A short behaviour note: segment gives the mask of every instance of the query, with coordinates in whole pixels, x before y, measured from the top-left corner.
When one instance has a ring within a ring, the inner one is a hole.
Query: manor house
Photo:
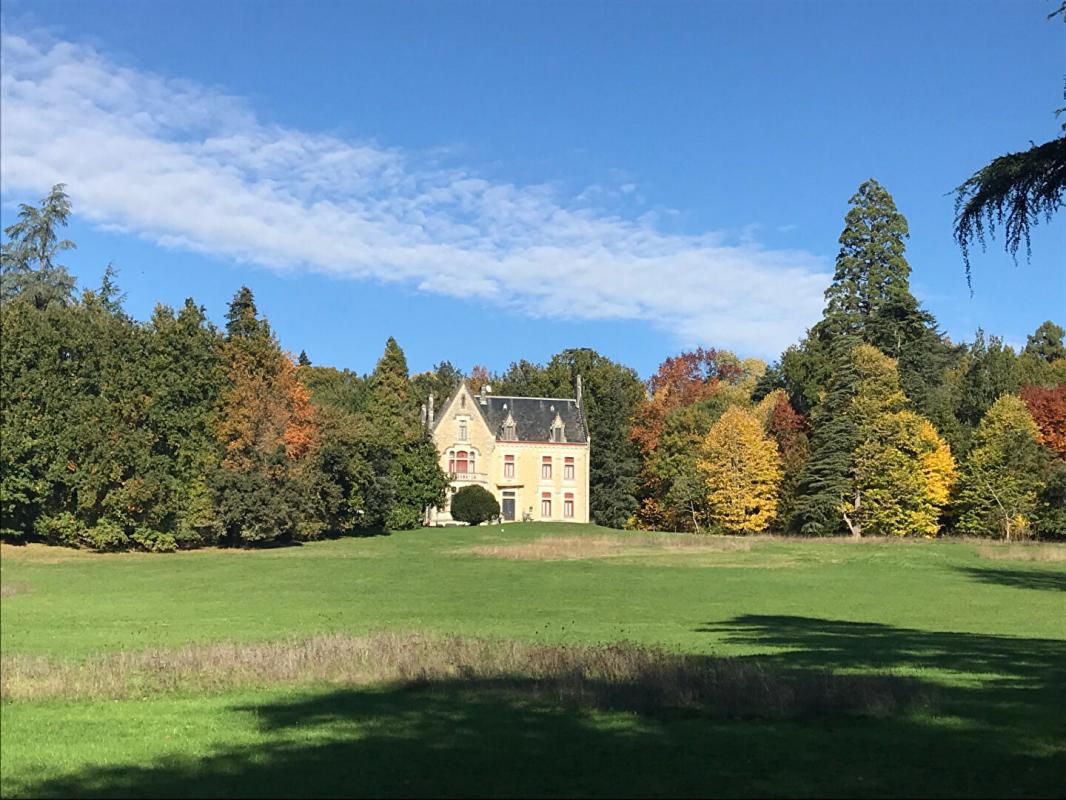
[[[431,509],[427,521],[432,525],[451,524],[450,495],[462,487],[476,483],[492,493],[499,501],[504,521],[524,520],[589,522],[589,471],[590,437],[581,404],[581,381],[578,377],[575,399],[495,396],[488,385],[474,395],[465,381],[436,414],[432,395],[424,413],[439,452],[441,468],[448,474],[452,483],[444,509]]]

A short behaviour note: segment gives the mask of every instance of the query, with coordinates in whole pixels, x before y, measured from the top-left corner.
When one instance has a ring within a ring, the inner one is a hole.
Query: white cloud
[[[76,213],[97,224],[145,237],[163,246],[182,248],[282,270],[310,270],[336,277],[407,283],[429,292],[484,300],[531,315],[581,319],[642,319],[674,333],[686,344],[709,344],[772,356],[797,337],[818,317],[829,276],[821,260],[803,251],[767,249],[756,244],[753,227],[736,243],[719,233],[676,236],[654,226],[666,211],[634,218],[585,204],[637,193],[633,181],[571,197],[548,185],[521,186],[490,181],[459,167],[442,166],[434,156],[262,123],[245,103],[220,91],[119,66],[88,46],[3,32],[0,77],[0,174],[6,195],[39,196],[55,182],[67,182]]]

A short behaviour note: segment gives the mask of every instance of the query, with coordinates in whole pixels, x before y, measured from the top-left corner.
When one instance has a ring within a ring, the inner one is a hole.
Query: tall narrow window
[[[506,455],[504,458],[504,477],[510,479],[515,477],[515,455]]]
[[[575,461],[574,457],[565,457],[564,462],[564,480],[574,480],[575,476]]]
[[[459,450],[456,455],[455,468],[455,473],[468,473],[468,456],[467,451]]]
[[[550,518],[552,513],[551,508],[552,501],[551,501],[551,492],[542,492],[541,513],[542,518]]]
[[[552,456],[543,456],[542,459],[541,478],[549,480],[552,478]]]
[[[456,467],[455,450],[449,451],[448,470],[449,473],[455,473]]]
[[[564,518],[574,518],[574,496],[571,492],[564,495],[563,514]]]
[[[472,451],[469,455],[469,473],[476,473],[476,454]]]
[[[464,420],[459,422],[459,440],[464,442],[467,441],[468,431],[467,422]]]

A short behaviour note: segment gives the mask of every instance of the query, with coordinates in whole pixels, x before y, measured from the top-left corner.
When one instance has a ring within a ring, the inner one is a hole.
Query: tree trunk
[[[861,523],[857,522],[853,523],[846,512],[843,512],[843,518],[853,538],[861,538],[862,534],[862,528]],[[853,508],[856,514],[860,511],[861,503],[861,493],[857,493],[855,499]]]

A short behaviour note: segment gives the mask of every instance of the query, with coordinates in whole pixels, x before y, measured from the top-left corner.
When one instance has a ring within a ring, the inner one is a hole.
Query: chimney
[[[492,393],[492,388],[490,384],[485,384],[482,388],[479,398],[481,405],[487,405],[488,403],[487,397]]]
[[[576,378],[576,403],[577,407],[581,408],[582,398],[582,377],[579,373]]]
[[[432,430],[435,418],[434,403],[435,399],[433,393],[431,392],[428,399],[428,427]]]

